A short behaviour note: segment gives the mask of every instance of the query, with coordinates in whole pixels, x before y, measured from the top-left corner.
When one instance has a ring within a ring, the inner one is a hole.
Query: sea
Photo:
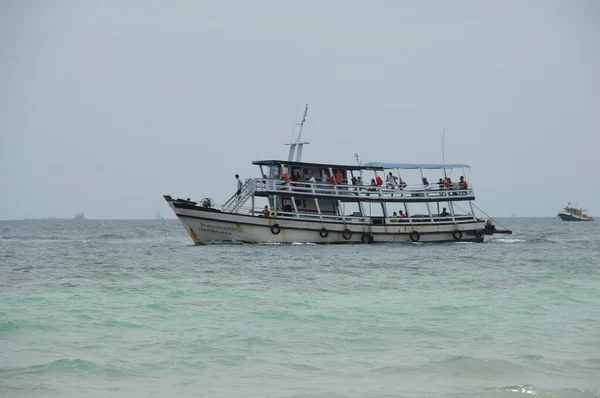
[[[389,397],[600,397],[600,222],[565,223],[555,218],[508,218],[497,220],[515,234],[486,237],[486,243],[317,245],[235,244],[195,246],[178,220],[40,220],[0,221],[0,397]]]

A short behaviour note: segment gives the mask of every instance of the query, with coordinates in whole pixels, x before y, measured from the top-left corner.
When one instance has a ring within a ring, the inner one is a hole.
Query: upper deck
[[[456,184],[450,187],[440,187],[436,184],[422,185],[424,184],[408,185],[401,188],[382,185],[378,186],[360,186],[344,184],[318,183],[311,183],[306,181],[296,182],[292,181],[286,182],[279,180],[257,178],[248,180],[243,191],[251,191],[253,195],[265,197],[274,195],[283,196],[305,197],[341,200],[347,202],[426,202],[475,200],[473,188],[462,189]]]
[[[438,177],[446,177],[446,171],[456,169],[470,169],[467,164],[417,164],[395,163],[367,163],[359,165],[347,165],[278,160],[260,160],[252,163],[260,166],[262,177],[246,183],[250,184],[245,191],[254,196],[264,196],[281,195],[299,197],[307,197],[328,198],[345,201],[379,202],[383,201],[398,202],[423,202],[475,200],[474,192],[471,186],[461,187],[458,182],[450,182],[445,185],[441,178],[438,182],[429,183],[423,171],[439,170]],[[406,178],[411,172],[418,171],[417,179],[419,183],[415,183],[415,178]],[[335,177],[336,181],[330,181]]]

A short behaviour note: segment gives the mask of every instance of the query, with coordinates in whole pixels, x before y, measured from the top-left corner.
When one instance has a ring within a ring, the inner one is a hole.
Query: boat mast
[[[442,138],[442,157],[444,168],[443,170],[444,174],[444,178],[447,178],[445,164],[445,152],[444,148],[445,140],[445,134],[446,130],[444,127]]]
[[[294,156],[294,152],[296,152],[296,157],[295,161],[301,161],[303,146],[305,144],[309,144],[309,142],[302,142],[301,139],[302,130],[307,116],[308,104],[305,104],[305,108],[303,117],[301,123],[295,123],[294,127],[298,125],[300,126],[299,132],[295,142],[291,142],[284,145],[290,145],[290,149],[288,157],[288,161],[293,161]],[[292,136],[293,139],[293,133]]]

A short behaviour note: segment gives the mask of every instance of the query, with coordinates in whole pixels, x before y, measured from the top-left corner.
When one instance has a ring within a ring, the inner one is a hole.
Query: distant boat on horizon
[[[558,217],[563,221],[594,221],[595,219],[591,217],[584,213],[586,210],[569,207],[571,206],[571,202],[568,202],[568,204],[562,211],[558,213]]]
[[[73,219],[78,220],[85,220],[85,218],[84,213],[76,213],[75,218]]]

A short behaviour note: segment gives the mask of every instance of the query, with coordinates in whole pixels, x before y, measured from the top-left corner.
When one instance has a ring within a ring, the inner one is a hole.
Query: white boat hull
[[[456,224],[451,223],[441,224],[414,224],[403,222],[385,225],[372,225],[356,223],[328,222],[289,217],[270,218],[216,211],[211,209],[193,208],[179,208],[170,203],[173,210],[188,232],[195,244],[202,244],[226,242],[270,243],[360,243],[383,242],[433,242],[464,241],[479,242],[483,241],[485,221]]]

